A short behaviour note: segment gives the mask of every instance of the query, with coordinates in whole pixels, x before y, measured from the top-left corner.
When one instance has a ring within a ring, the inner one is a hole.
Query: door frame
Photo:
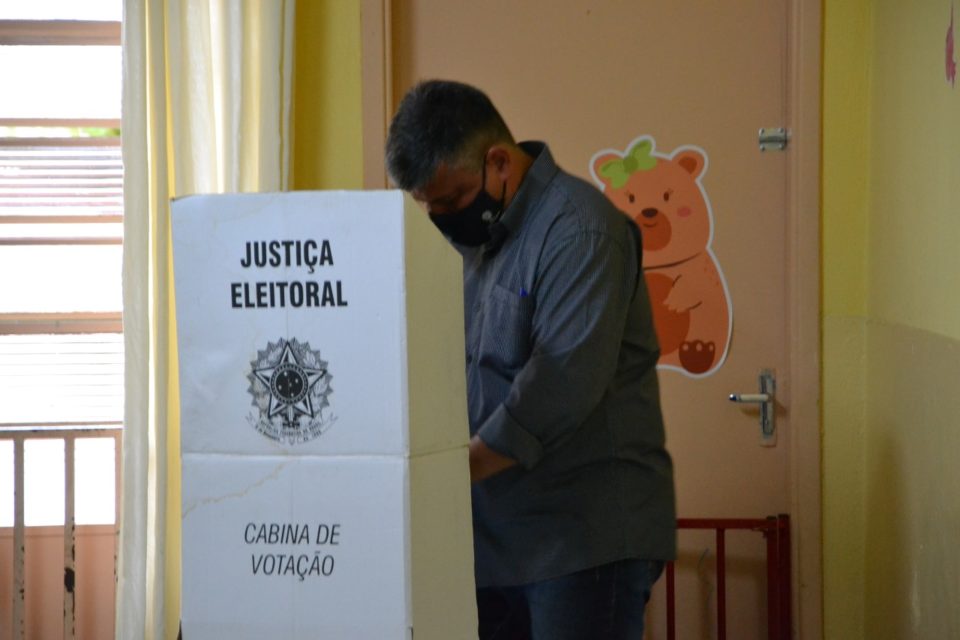
[[[822,569],[821,409],[820,244],[821,205],[820,182],[821,145],[822,5],[817,0],[786,0],[790,22],[787,34],[787,124],[789,129],[787,215],[788,322],[789,396],[784,398],[790,413],[790,441],[789,479],[793,547],[791,551],[794,636],[801,638],[823,638]],[[392,54],[393,3],[398,0],[361,0],[361,71],[364,187],[372,190],[389,187],[382,158],[387,128],[398,98],[394,93]]]

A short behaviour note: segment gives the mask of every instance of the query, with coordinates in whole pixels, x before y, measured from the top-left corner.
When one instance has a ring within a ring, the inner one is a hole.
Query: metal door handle
[[[769,402],[771,397],[768,393],[755,393],[751,394],[730,394],[728,400],[739,403],[762,403]]]
[[[759,404],[760,410],[761,446],[775,446],[776,442],[775,420],[776,404],[775,400],[776,386],[775,376],[772,370],[764,369],[759,376],[760,393],[735,393],[729,394],[728,399],[734,403]]]

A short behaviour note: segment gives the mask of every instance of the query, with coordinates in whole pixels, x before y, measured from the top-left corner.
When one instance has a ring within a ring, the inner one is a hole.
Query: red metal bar
[[[668,562],[666,568],[667,614],[667,640],[676,640],[675,617],[675,566],[674,562]]]
[[[725,581],[725,529],[719,527],[716,531],[717,560],[716,561],[717,585],[717,618],[718,640],[726,640],[726,604]]]
[[[781,639],[780,622],[781,614],[780,610],[778,576],[780,572],[779,567],[778,532],[776,528],[764,530],[764,536],[766,540],[767,590],[768,614],[768,638],[776,640]],[[776,523],[776,518],[770,517],[767,522]]]
[[[680,518],[677,521],[677,529],[717,529],[721,528],[725,529],[750,530],[762,531],[774,528],[778,526],[769,519],[727,518]]]
[[[789,516],[785,514],[780,514],[777,520],[778,524],[779,558],[779,605],[781,625],[779,640],[790,640],[792,633],[792,598],[791,575],[791,541]]]
[[[732,518],[710,519],[677,519],[677,529],[715,530],[717,550],[717,617],[718,640],[726,640],[725,546],[725,534],[728,529],[750,530],[762,533],[767,542],[767,572],[768,636],[769,640],[790,640],[792,631],[791,600],[791,578],[790,523],[788,515],[783,514],[766,519],[744,519]],[[676,614],[675,579],[675,563],[670,562],[666,566],[667,630],[667,640],[676,640],[675,620]]]
[[[790,549],[789,516],[782,514],[776,517],[769,518],[770,526],[764,533],[767,540],[768,609],[768,635],[773,640],[790,640],[792,631],[790,565]]]

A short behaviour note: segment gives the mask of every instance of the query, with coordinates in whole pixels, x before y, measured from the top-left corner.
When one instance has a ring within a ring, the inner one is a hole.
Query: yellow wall
[[[954,549],[960,527],[960,392],[960,142],[960,93],[945,81],[945,41],[952,9],[950,0],[874,0],[874,47],[871,69],[871,121],[872,159],[868,240],[867,304],[870,321],[867,337],[867,376],[866,601],[865,636],[871,638],[960,638],[960,558]]]
[[[293,189],[363,189],[361,106],[361,73],[360,0],[297,0],[293,119]]]
[[[960,227],[960,93],[945,80],[945,41],[952,9],[950,0],[826,0],[825,26],[823,207],[824,351],[824,495],[825,631],[828,639],[960,638],[960,561],[952,547],[960,527],[960,466],[956,463],[960,445]]]
[[[873,106],[874,169],[871,184],[873,196],[870,243],[873,259],[870,266],[871,289],[869,299],[871,315],[880,321],[917,328],[960,341],[960,250],[960,93],[945,80],[944,48],[951,7],[951,0],[918,0],[908,3],[885,0],[875,0],[877,46],[874,57]]]
[[[823,394],[823,500],[824,610],[825,638],[851,640],[863,638],[864,604],[864,557],[863,550],[865,475],[864,433],[865,421],[866,251],[869,156],[868,68],[871,42],[870,0],[827,0],[824,13],[823,142],[822,172],[823,340],[822,376]]]

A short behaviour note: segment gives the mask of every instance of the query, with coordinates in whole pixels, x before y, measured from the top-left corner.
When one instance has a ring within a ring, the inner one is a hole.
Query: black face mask
[[[504,211],[506,183],[504,182],[501,198],[499,202],[487,193],[485,186],[485,169],[486,163],[484,162],[481,187],[479,192],[472,202],[460,210],[442,214],[428,214],[431,220],[443,234],[453,242],[467,246],[475,247],[487,243],[490,239],[490,226],[498,220]]]

